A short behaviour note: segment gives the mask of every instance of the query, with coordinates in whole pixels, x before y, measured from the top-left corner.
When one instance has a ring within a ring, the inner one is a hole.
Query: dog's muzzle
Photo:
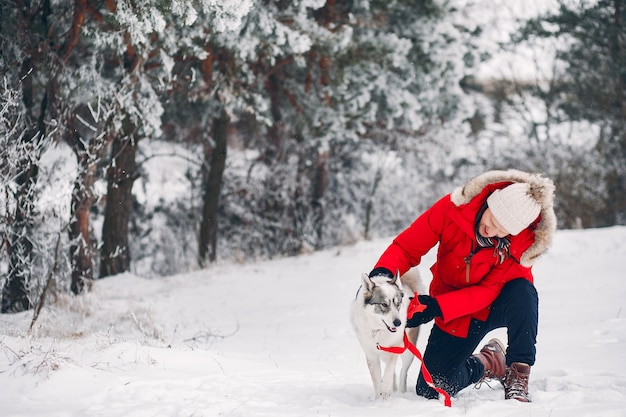
[[[398,329],[398,328],[402,323],[400,319],[395,319],[393,323],[394,327],[390,327],[384,320],[381,320],[385,325],[389,332],[395,333]]]

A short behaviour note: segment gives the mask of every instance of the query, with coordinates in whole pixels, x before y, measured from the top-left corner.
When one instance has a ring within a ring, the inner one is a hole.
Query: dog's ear
[[[390,282],[390,284],[395,285],[396,285],[397,282],[400,281],[400,274],[398,269],[396,272],[396,274]]]
[[[404,277],[400,277],[400,274],[398,269],[396,272],[396,276],[394,277],[393,281],[401,291],[405,294],[412,294],[410,287],[408,287],[404,281]]]
[[[365,289],[369,292],[371,292],[375,285],[376,284],[372,281],[367,273],[362,273],[362,282]]]

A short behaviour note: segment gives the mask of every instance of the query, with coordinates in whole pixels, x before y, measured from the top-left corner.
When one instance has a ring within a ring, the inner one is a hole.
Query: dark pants
[[[522,362],[532,366],[535,361],[536,350],[535,346],[538,326],[538,298],[536,288],[527,279],[516,279],[506,283],[500,294],[491,306],[490,313],[486,321],[472,320],[467,338],[461,338],[448,334],[437,327],[433,326],[424,355],[424,364],[431,374],[436,386],[443,389],[453,396],[466,387],[479,381],[484,373],[484,367],[478,359],[471,356],[487,333],[497,328],[507,327],[508,345],[506,356],[507,366],[514,362]],[[416,388],[417,394],[428,398],[438,398],[437,392],[428,387],[420,372]]]

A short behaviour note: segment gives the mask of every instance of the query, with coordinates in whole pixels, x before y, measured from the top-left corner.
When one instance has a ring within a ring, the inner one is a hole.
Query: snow
[[[348,309],[360,282],[360,274],[369,270],[391,239],[376,240],[295,257],[248,264],[221,264],[202,271],[156,279],[147,279],[128,274],[97,281],[89,294],[71,298],[61,294],[43,310],[30,335],[28,331],[33,312],[0,316],[0,400],[3,416],[59,417],[78,416],[136,417],[153,416],[381,416],[466,416],[535,417],[626,416],[626,354],[622,344],[626,338],[626,285],[622,277],[626,264],[626,226],[602,229],[558,231],[552,248],[534,267],[540,298],[540,330],[538,340],[538,360],[531,373],[532,404],[504,400],[501,386],[468,388],[454,398],[452,408],[445,408],[441,401],[421,399],[412,392],[393,395],[388,401],[374,400],[365,360],[348,321]],[[419,268],[426,278],[434,256],[431,252]],[[419,366],[416,359],[408,376],[413,387]],[[423,351],[429,326],[424,327],[417,346]],[[507,337],[501,329],[487,336]]]

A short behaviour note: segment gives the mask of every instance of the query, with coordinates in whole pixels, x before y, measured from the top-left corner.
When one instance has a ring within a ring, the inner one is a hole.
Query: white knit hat
[[[495,218],[505,230],[512,235],[516,235],[531,224],[538,216],[541,210],[541,205],[531,196],[529,183],[514,183],[502,189],[495,190],[487,199],[488,206]]]

